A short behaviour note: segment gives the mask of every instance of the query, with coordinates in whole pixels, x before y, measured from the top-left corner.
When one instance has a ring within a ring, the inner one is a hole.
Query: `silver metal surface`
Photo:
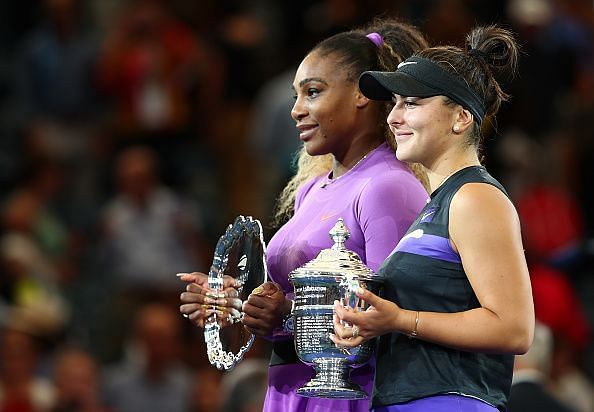
[[[348,378],[351,368],[363,365],[370,359],[373,349],[373,341],[369,341],[349,350],[339,348],[330,340],[329,334],[334,332],[333,321],[333,302],[336,300],[357,310],[366,310],[367,304],[356,296],[357,287],[365,288],[379,295],[383,283],[382,279],[364,265],[357,254],[345,248],[345,242],[349,236],[348,230],[340,218],[329,234],[335,243],[331,248],[322,250],[315,259],[290,273],[289,278],[294,287],[295,299],[295,308],[293,314],[295,318],[295,347],[299,360],[315,368],[315,376],[296,392],[302,396],[347,399],[362,399],[369,395]]]
[[[227,275],[239,280],[241,285],[237,288],[239,297],[243,303],[255,288],[267,280],[267,269],[265,261],[265,244],[263,240],[261,223],[251,217],[238,216],[233,223],[220,238],[216,246],[213,261],[208,277],[209,288],[222,291],[223,287],[223,277]],[[253,343],[255,337],[246,330],[241,322],[242,314],[236,318],[232,317],[228,314],[220,315],[215,313],[206,322],[204,333],[208,357],[211,364],[221,370],[230,370],[240,362]],[[222,328],[220,323],[228,325]]]

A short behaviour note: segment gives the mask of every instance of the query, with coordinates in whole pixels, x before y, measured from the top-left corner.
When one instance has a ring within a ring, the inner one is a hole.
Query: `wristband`
[[[295,301],[293,300],[291,305],[291,309],[289,313],[283,318],[282,325],[283,331],[288,334],[294,334],[294,316],[293,314],[295,305]]]

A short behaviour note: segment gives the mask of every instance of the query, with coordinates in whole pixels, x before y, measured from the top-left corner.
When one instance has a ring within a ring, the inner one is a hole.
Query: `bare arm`
[[[532,342],[534,323],[534,313],[530,283],[521,240],[519,220],[512,204],[497,188],[483,184],[467,184],[455,196],[450,207],[450,234],[454,247],[460,254],[465,271],[481,306],[471,310],[455,313],[420,312],[417,328],[418,338],[461,350],[506,353],[525,353]],[[338,318],[358,325],[360,337],[353,339],[353,331],[335,322],[336,336],[333,341],[342,346],[355,346],[363,340],[389,332],[411,333],[415,326],[416,312],[401,309],[396,304],[377,297],[366,291],[360,295],[374,307],[363,313],[353,313],[335,305]]]

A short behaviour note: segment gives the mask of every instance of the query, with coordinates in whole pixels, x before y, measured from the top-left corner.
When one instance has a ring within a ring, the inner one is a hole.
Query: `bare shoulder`
[[[450,218],[473,219],[479,218],[484,219],[494,218],[498,219],[505,218],[517,220],[517,212],[511,200],[498,188],[490,184],[484,183],[467,183],[459,189],[459,191],[453,197],[450,208]]]
[[[470,183],[464,185],[454,196],[451,203],[449,214],[449,227],[450,235],[456,249],[465,248],[477,249],[482,246],[487,249],[496,244],[516,245],[520,240],[520,222],[515,207],[509,198],[499,189],[493,185],[482,183]]]

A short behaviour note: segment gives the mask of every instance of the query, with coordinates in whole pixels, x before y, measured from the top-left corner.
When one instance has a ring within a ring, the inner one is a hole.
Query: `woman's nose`
[[[394,105],[387,118],[387,122],[389,126],[394,126],[402,124],[403,121],[402,118],[403,109],[398,105]]]
[[[297,97],[291,111],[291,117],[296,121],[303,119],[307,114],[307,112],[301,98]]]

